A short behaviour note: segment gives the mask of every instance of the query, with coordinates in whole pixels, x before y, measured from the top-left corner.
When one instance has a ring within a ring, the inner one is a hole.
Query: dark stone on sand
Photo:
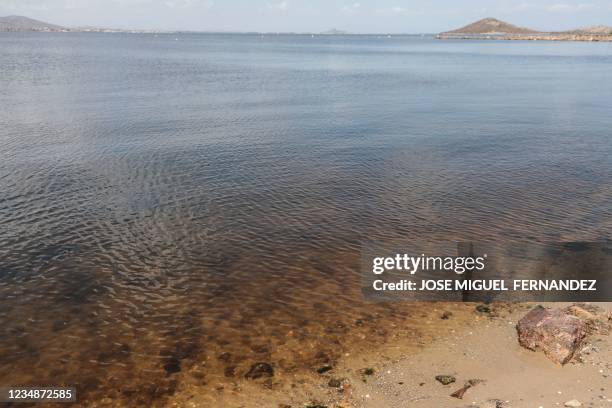
[[[362,370],[362,372],[363,374],[369,376],[373,375],[375,372],[376,371],[372,368],[366,368]]]
[[[164,369],[168,375],[169,375],[180,372],[181,370],[181,363],[179,359],[175,358],[172,358],[168,360],[164,366]]]
[[[325,365],[327,366],[323,366],[317,369],[317,373],[322,374],[323,374],[333,369],[333,367],[329,365]]]
[[[491,309],[489,306],[481,304],[476,306],[476,311],[483,314],[491,314]]]
[[[453,315],[452,312],[446,311],[439,317],[443,320],[448,320]]]
[[[261,354],[269,353],[269,347],[266,345],[252,345],[251,348],[253,352]]]
[[[317,353],[314,358],[317,363],[322,364],[327,364],[331,362],[331,358],[330,357],[326,352],[321,351],[317,352]]]
[[[437,375],[435,378],[437,381],[444,385],[448,385],[452,383],[456,382],[456,378],[454,376],[448,375]]]
[[[465,383],[463,387],[452,393],[450,396],[459,399],[463,399],[463,397],[467,391],[468,390],[473,387],[484,382],[484,380],[474,379],[472,379]]]
[[[235,376],[235,372],[236,368],[237,367],[231,366],[224,368],[224,376],[230,378]]]
[[[254,380],[262,377],[269,378],[274,376],[274,371],[273,367],[269,364],[264,362],[259,362],[261,363],[256,363],[252,365],[248,372],[245,374],[245,378]]]
[[[537,306],[528,313],[518,322],[517,326],[518,340],[520,345],[532,351],[542,351],[548,358],[557,363],[563,365],[569,362],[580,348],[587,333],[587,325],[579,318],[569,313],[564,309],[548,310],[541,306]]]
[[[121,388],[120,390],[121,394],[128,398],[133,396],[137,394],[138,392],[138,390],[134,388],[128,387],[124,388]]]
[[[478,408],[504,408],[505,404],[501,400],[495,399],[490,399],[479,405]]]
[[[219,360],[227,362],[227,361],[231,360],[232,356],[229,352],[222,352],[218,357]]]
[[[328,383],[328,386],[334,388],[338,388],[342,387],[342,381],[339,379],[330,379]]]
[[[501,401],[502,400],[494,399],[490,399],[488,400],[483,402],[475,405],[471,405],[463,408],[504,408],[508,406]]]

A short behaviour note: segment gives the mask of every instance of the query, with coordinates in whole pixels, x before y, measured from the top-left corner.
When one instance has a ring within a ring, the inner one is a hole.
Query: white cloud
[[[557,3],[546,7],[547,11],[563,13],[570,13],[591,10],[597,8],[597,6],[591,3],[567,4],[569,3]]]

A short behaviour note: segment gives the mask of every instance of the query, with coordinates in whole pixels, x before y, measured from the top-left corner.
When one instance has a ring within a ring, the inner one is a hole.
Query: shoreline
[[[609,378],[612,370],[612,343],[609,335],[595,335],[584,343],[580,361],[574,361],[564,366],[553,363],[543,353],[526,350],[518,344],[515,326],[519,319],[535,304],[522,304],[506,313],[482,320],[428,346],[415,356],[399,359],[384,365],[372,381],[360,384],[355,390],[359,397],[355,406],[371,408],[386,407],[399,407],[411,400],[411,407],[420,408],[493,407],[564,407],[568,401],[580,401],[580,406],[607,407],[612,401],[612,391]],[[466,383],[472,384],[461,398],[451,396]],[[435,377],[450,377],[457,380],[446,384]],[[610,312],[612,304],[597,304]],[[547,307],[560,308],[563,304],[549,303]],[[492,305],[493,312],[497,306]]]
[[[10,30],[0,31],[0,34],[132,34],[155,35],[223,35],[287,36],[324,38],[359,37],[407,37],[430,38],[441,40],[472,40],[481,41],[485,40],[496,41],[538,41],[561,42],[612,42],[612,34],[563,34],[547,33],[528,35],[467,34],[453,34],[407,33],[356,33],[334,34],[310,33],[274,32],[227,32],[205,31],[178,31],[114,29],[66,29],[64,30],[32,30],[14,31]]]
[[[348,349],[337,363],[313,373],[285,373],[281,382],[275,378],[264,380],[236,382],[231,389],[217,389],[213,400],[204,390],[186,389],[179,392],[169,401],[168,406],[248,407],[253,406],[292,408],[314,407],[341,408],[383,408],[404,407],[409,400],[411,408],[428,408],[487,407],[487,401],[500,400],[504,407],[558,407],[570,400],[580,400],[584,406],[604,407],[612,401],[612,389],[609,385],[609,377],[612,373],[612,343],[609,336],[598,335],[587,341],[583,361],[560,366],[547,359],[543,353],[529,351],[519,346],[515,327],[518,320],[536,304],[529,303],[489,305],[436,303],[431,305],[431,313],[422,316],[424,332],[421,337],[407,338],[393,338],[393,333],[389,333],[388,342],[368,350]],[[450,395],[464,384],[473,383],[460,399]],[[435,377],[450,377],[454,380],[445,385]],[[612,303],[597,304],[608,311],[612,310]],[[558,303],[549,303],[544,306],[556,308],[563,306]]]
[[[589,34],[583,34],[543,33],[541,34],[519,35],[513,35],[471,34],[439,34],[435,36],[436,39],[445,40],[491,40],[514,41],[557,41],[580,42],[612,42],[612,34],[601,35]]]

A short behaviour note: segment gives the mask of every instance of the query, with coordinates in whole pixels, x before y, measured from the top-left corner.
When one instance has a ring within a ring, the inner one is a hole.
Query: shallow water
[[[366,331],[374,343],[385,336],[385,324],[404,324],[411,333],[419,324],[406,324],[408,304],[368,304],[361,298],[359,271],[362,241],[414,237],[415,241],[545,242],[610,240],[612,228],[612,122],[609,105],[612,94],[612,44],[441,41],[422,37],[324,37],[269,35],[197,35],[57,34],[0,34],[0,320],[0,384],[77,384],[81,401],[111,399],[133,404],[160,404],[187,380],[211,384],[240,379],[253,361],[269,360],[285,371],[310,368],[331,359]]]

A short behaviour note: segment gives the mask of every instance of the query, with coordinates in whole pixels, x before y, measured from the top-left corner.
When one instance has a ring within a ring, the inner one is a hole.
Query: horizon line
[[[64,26],[30,17],[23,15],[14,14],[12,15],[0,16],[0,18],[9,18],[14,17],[31,19],[46,24],[52,25],[71,32],[99,32],[118,33],[122,32],[126,33],[161,34],[176,34],[180,33],[189,34],[244,34],[271,35],[307,35],[330,36],[361,36],[374,35],[421,36],[443,34],[454,29],[440,32],[401,32],[397,31],[381,32],[353,32],[333,27],[324,31],[242,31],[230,29],[226,30],[174,29],[144,28],[125,28],[106,26]],[[561,30],[549,31],[533,30],[542,33],[556,33],[597,26],[609,26],[606,24],[596,24],[591,26],[568,28]],[[494,19],[509,24],[507,21],[501,20],[494,17],[483,17],[466,24],[469,25],[488,19]],[[527,28],[526,26],[518,25],[518,27]],[[49,31],[47,32],[60,32],[62,31]],[[336,34],[332,31],[338,31]]]

